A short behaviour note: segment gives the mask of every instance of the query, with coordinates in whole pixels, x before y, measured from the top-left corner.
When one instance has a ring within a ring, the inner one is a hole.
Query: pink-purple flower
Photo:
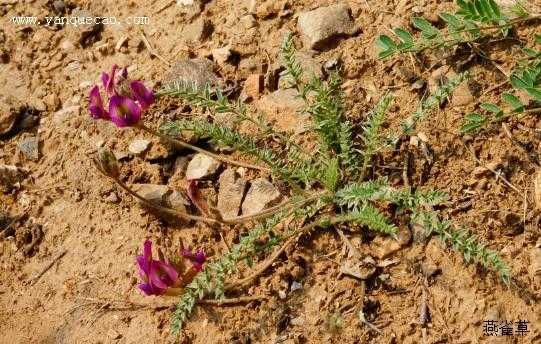
[[[143,255],[137,256],[136,259],[139,269],[140,276],[144,283],[139,284],[139,289],[147,295],[161,295],[166,293],[167,289],[174,287],[179,283],[179,274],[175,268],[170,264],[160,260],[152,260],[152,241],[146,240],[144,244],[144,250]]]
[[[89,112],[93,118],[98,119],[110,120],[118,127],[126,127],[136,125],[141,118],[143,111],[147,110],[154,101],[154,95],[153,91],[149,89],[140,81],[129,81],[127,69],[123,68],[120,74],[117,73],[118,67],[116,64],[112,66],[111,74],[103,72],[101,76],[102,84],[109,101],[107,111],[102,100],[99,86],[95,85],[91,90],[89,94]]]
[[[181,253],[183,257],[189,259],[192,263],[192,267],[195,271],[199,272],[203,269],[203,265],[206,261],[206,256],[203,250],[199,249],[194,254],[191,250],[183,249]]]

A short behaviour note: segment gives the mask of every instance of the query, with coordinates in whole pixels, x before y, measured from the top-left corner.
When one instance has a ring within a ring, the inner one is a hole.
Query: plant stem
[[[208,151],[196,146],[187,143],[173,138],[167,135],[162,134],[154,130],[149,128],[142,124],[138,124],[137,127],[150,134],[158,137],[169,142],[178,147],[186,148],[208,156],[228,164],[267,172],[271,172],[272,171],[268,168],[246,163],[236,161],[222,156]]]
[[[154,209],[171,215],[180,217],[185,219],[204,222],[214,224],[221,223],[218,220],[206,217],[192,215],[185,212],[160,205],[150,201],[146,199],[134,191],[118,178],[105,173],[96,161],[94,161],[97,168],[102,174],[111,179],[124,190],[132,196],[140,201],[149,207]]]

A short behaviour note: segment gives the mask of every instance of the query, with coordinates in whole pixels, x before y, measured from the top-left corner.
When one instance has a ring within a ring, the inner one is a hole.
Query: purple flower
[[[101,96],[99,86],[95,85],[91,90],[89,96],[89,112],[94,119],[103,119],[112,121],[118,127],[123,127],[132,126],[138,123],[144,110],[148,109],[150,105],[154,103],[154,95],[153,91],[149,89],[140,81],[129,81],[127,68],[123,68],[119,76],[117,72],[119,66],[113,65],[110,74],[103,72],[101,76],[102,84],[109,101],[108,107],[108,111],[105,110]]]
[[[130,84],[130,88],[132,92],[133,97],[138,101],[144,111],[154,102],[154,95],[152,91],[145,87],[143,83],[139,81],[132,81]]]
[[[139,267],[139,271],[141,278],[144,282],[137,287],[147,295],[161,295],[165,293],[167,289],[175,286],[179,279],[179,274],[171,264],[161,261],[153,260],[152,258],[151,241],[146,240],[144,244],[144,251],[142,255],[136,257],[136,261]]]
[[[109,110],[111,121],[118,127],[124,127],[131,126],[135,124],[140,120],[141,116],[141,109],[136,103],[136,102],[125,96],[115,95],[110,98],[109,106]]]
[[[89,110],[93,118],[98,119],[109,119],[110,117],[106,110],[105,110],[103,106],[103,102],[99,91],[99,87],[96,85],[91,89],[89,97]]]
[[[188,259],[192,262],[193,266],[192,267],[195,271],[199,272],[203,269],[203,265],[206,261],[206,256],[203,250],[200,249],[193,253],[189,250],[185,249],[183,249],[181,253],[183,257]]]
[[[111,72],[111,76],[104,72],[103,71],[101,77],[104,89],[106,90],[108,96],[110,97],[115,94],[116,78],[116,71],[119,67],[115,64],[113,64]]]

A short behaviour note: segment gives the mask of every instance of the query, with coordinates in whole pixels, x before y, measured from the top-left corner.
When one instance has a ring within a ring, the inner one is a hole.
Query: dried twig
[[[377,333],[380,335],[383,335],[383,332],[377,327],[368,321],[365,316],[363,310],[359,311],[358,316],[360,321],[367,326],[368,326],[368,328]]]
[[[145,46],[151,55],[155,56],[156,57],[169,67],[172,65],[167,61],[167,60],[157,53],[148,40],[144,32],[141,29],[141,37]]]
[[[477,163],[493,173],[496,177],[502,180],[505,184],[516,192],[520,194],[522,194],[522,192],[512,184],[504,177],[501,174],[490,167],[482,163],[475,155],[475,154],[470,146],[465,143],[461,140],[460,142],[465,146],[468,152]]]
[[[132,310],[151,309],[155,310],[168,309],[176,306],[176,302],[146,303],[139,303],[121,299],[116,299],[94,298],[84,297],[77,300],[86,301],[85,303],[75,306],[69,311],[71,312],[76,309],[79,308],[92,305],[99,306],[99,308],[95,313],[105,310],[116,311],[125,311]],[[269,296],[263,295],[256,295],[252,296],[247,296],[215,300],[205,299],[197,301],[199,304],[215,306],[228,306],[242,303],[246,303],[256,301],[267,300]]]
[[[34,285],[51,267],[67,253],[67,249],[65,249],[62,251],[51,260],[36,276],[31,279],[30,284],[30,285]]]

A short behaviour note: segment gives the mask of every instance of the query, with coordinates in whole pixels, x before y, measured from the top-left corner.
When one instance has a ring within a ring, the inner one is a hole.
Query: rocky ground
[[[288,189],[265,173],[234,167],[190,151],[177,150],[134,128],[119,130],[110,123],[89,118],[87,96],[90,89],[113,64],[127,67],[131,76],[156,88],[173,79],[222,87],[260,111],[279,129],[290,132],[308,149],[313,139],[305,128],[310,119],[295,114],[302,104],[283,75],[279,49],[286,32],[295,32],[298,60],[308,73],[325,78],[330,68],[341,67],[350,119],[359,122],[382,94],[392,90],[396,99],[388,115],[386,131],[393,132],[414,109],[425,88],[434,89],[440,79],[467,67],[473,78],[458,89],[450,101],[419,128],[419,132],[404,149],[383,154],[377,161],[394,184],[401,185],[406,154],[412,162],[411,184],[448,192],[452,198],[442,211],[489,243],[509,264],[520,288],[507,288],[494,275],[474,265],[465,266],[462,257],[435,239],[417,240],[404,225],[401,241],[344,231],[360,256],[353,256],[335,231],[320,231],[300,241],[248,288],[230,296],[268,295],[268,299],[224,307],[201,305],[187,324],[178,341],[185,343],[464,343],[493,342],[532,343],[541,341],[541,235],[538,156],[541,151],[541,119],[533,114],[475,136],[459,137],[463,115],[477,107],[480,101],[496,100],[499,92],[489,91],[513,65],[511,50],[497,49],[488,52],[499,68],[455,51],[457,59],[439,59],[432,70],[408,57],[379,61],[373,39],[397,26],[408,27],[411,15],[423,15],[436,24],[439,12],[456,8],[451,1],[325,1],[321,0],[229,1],[225,0],[91,1],[0,1],[0,304],[0,343],[171,343],[169,324],[172,307],[123,309],[115,303],[175,302],[176,298],[158,300],[143,296],[137,288],[138,276],[134,259],[148,237],[168,256],[176,256],[179,245],[203,248],[211,260],[220,257],[225,248],[218,233],[206,225],[166,218],[148,210],[97,171],[92,161],[99,146],[111,149],[121,164],[121,179],[150,200],[194,213],[198,210],[186,199],[187,180],[201,179],[199,187],[207,199],[212,199],[223,218],[256,213],[288,197]],[[148,25],[15,25],[13,16],[64,16],[68,15],[132,17],[149,16]],[[196,115],[176,101],[162,99],[145,114],[144,124],[154,128],[169,120]],[[495,338],[483,336],[483,320],[530,321],[529,334],[524,337]],[[226,242],[235,242],[247,229],[237,225],[224,232]],[[539,32],[539,21],[519,29],[521,39]],[[358,321],[360,309],[378,332]],[[429,309],[429,320],[420,325],[420,309]],[[426,171],[426,146],[430,151],[430,169]],[[224,151],[236,159],[244,159],[236,153]]]

